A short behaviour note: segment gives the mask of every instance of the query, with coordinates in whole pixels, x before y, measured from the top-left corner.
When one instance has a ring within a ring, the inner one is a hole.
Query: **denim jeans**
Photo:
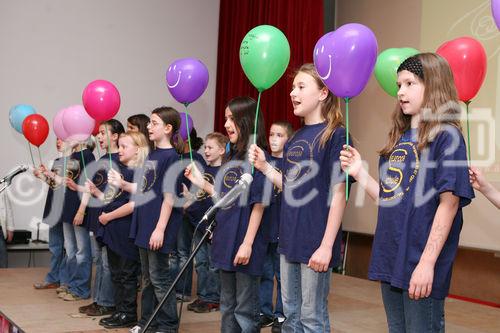
[[[187,217],[184,215],[183,220],[178,233],[177,242],[177,265],[176,269],[178,273],[189,257],[191,252],[191,243],[193,238],[193,234],[194,228]],[[191,296],[192,292],[192,286],[193,264],[191,263],[188,267],[184,273],[176,286],[176,292],[184,295]]]
[[[389,283],[381,282],[381,288],[382,296],[387,318],[389,333],[396,333],[400,332],[411,333],[420,333],[445,332],[444,309],[444,299],[435,299],[430,297],[417,300],[413,300],[409,298],[408,291],[393,287]]]
[[[234,333],[238,332],[245,333],[251,333],[260,332],[259,321],[260,311],[259,296],[259,283],[260,277],[238,272],[233,272],[220,270],[221,290],[220,308],[221,314],[221,333]]]
[[[286,319],[282,327],[282,332],[295,332],[313,333],[330,332],[329,316],[328,311],[328,299],[331,271],[330,269],[321,273],[315,272],[305,264],[288,262],[283,254],[280,258],[281,279],[283,308]]]
[[[260,310],[262,314],[270,318],[277,317],[284,318],[281,291],[280,266],[280,257],[277,251],[278,242],[274,243],[269,243],[268,246],[265,260],[263,273],[260,284]],[[274,278],[276,276],[277,284],[277,296],[275,309],[273,313],[273,300]]]
[[[114,293],[113,297],[116,305],[116,312],[125,313],[133,316],[137,316],[137,277],[139,270],[140,264],[133,260],[128,259],[107,248],[107,251]]]
[[[95,268],[94,285],[92,291],[92,299],[99,305],[107,307],[111,307],[115,306],[114,293],[114,287],[112,282],[110,268],[109,266],[107,248],[97,241],[93,234],[91,237],[92,252],[95,264]]]
[[[141,303],[142,313],[141,318],[138,324],[143,327],[152,315],[155,308],[163,298],[169,288],[172,284],[175,277],[175,272],[172,268],[169,258],[171,255],[155,251],[139,248],[140,257],[142,270],[143,286]],[[179,323],[177,314],[176,299],[175,292],[172,292],[165,302],[152,323],[152,327],[156,327],[160,331],[170,332],[175,333]]]
[[[67,260],[66,265],[69,277],[68,282],[69,291],[75,295],[85,299],[90,297],[90,285],[92,264],[90,238],[88,230],[84,227],[74,225],[70,223],[63,222],[64,242],[67,255]]]
[[[50,263],[50,269],[45,278],[46,283],[58,283],[62,285],[67,285],[69,278],[66,265],[67,263],[67,257],[64,250],[64,241],[63,224],[64,223],[60,222],[49,228],[49,250],[51,254]]]
[[[211,245],[205,240],[195,257],[195,267],[197,275],[197,295],[200,300],[211,303],[220,303],[220,279],[219,270],[212,265],[211,258]],[[193,237],[196,244],[200,241],[204,233],[205,232],[197,231]]]
[[[5,240],[4,235],[1,225],[0,227],[0,268],[7,268],[8,266],[8,256],[6,244],[6,238]]]

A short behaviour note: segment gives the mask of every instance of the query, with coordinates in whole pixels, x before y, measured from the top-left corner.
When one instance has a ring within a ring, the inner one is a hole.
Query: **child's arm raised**
[[[243,241],[239,248],[233,261],[234,266],[239,264],[244,265],[248,264],[251,256],[253,243],[261,222],[264,211],[264,205],[261,203],[255,203],[253,206],[249,221],[248,227]]]
[[[133,214],[132,213],[134,208],[134,202],[129,202],[125,204],[110,212],[106,213],[103,212],[99,217],[99,222],[104,225],[108,224],[110,221]]]
[[[470,181],[474,189],[479,191],[496,207],[500,210],[500,192],[495,188],[494,188],[492,184],[488,182],[482,173],[478,168],[470,166],[469,171],[469,175]]]
[[[119,172],[113,169],[109,169],[107,177],[109,185],[110,184],[125,191],[133,194],[136,193],[137,189],[137,183],[131,183],[124,180]]]
[[[431,294],[434,275],[434,268],[438,257],[447,239],[459,206],[459,197],[455,196],[452,192],[444,192],[439,195],[440,200],[426,245],[418,263],[413,272],[410,281],[408,293],[410,298],[417,300],[421,298],[427,297]]]
[[[340,158],[342,170],[346,173],[348,170],[349,176],[353,177],[375,202],[378,205],[379,193],[379,185],[376,180],[369,175],[367,171],[363,168],[362,164],[362,160],[360,155],[358,151],[354,148],[350,146],[344,145],[340,153]]]
[[[282,174],[266,161],[265,155],[263,150],[253,143],[248,150],[248,159],[251,164],[260,171],[276,186],[282,191]]]
[[[184,175],[190,182],[204,191],[210,196],[212,196],[215,194],[215,190],[214,185],[207,181],[205,179],[194,163],[192,163],[187,166],[185,170]]]

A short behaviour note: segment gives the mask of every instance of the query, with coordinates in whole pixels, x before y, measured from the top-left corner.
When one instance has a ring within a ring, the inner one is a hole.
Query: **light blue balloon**
[[[33,114],[37,114],[35,110],[32,106],[23,104],[19,104],[12,107],[9,112],[9,120],[12,127],[18,132],[22,134],[23,134],[22,127],[23,122],[26,117]]]

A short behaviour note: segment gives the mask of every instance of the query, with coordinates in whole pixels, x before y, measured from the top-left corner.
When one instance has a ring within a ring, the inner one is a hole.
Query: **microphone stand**
[[[183,274],[191,263],[199,250],[208,236],[212,234],[216,224],[214,217],[212,217],[208,226],[207,227],[205,232],[200,241],[192,252],[187,260],[184,264],[171,285],[167,292],[157,306],[154,311],[150,318],[147,322],[145,326],[141,329],[141,333],[145,333],[149,327],[159,311],[167,299],[174,289],[176,285],[181,278]]]

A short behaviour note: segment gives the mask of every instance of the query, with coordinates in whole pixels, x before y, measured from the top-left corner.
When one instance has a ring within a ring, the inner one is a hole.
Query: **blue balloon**
[[[9,112],[9,120],[12,127],[18,132],[22,134],[23,134],[22,127],[23,122],[26,117],[33,114],[37,114],[35,110],[32,106],[28,105],[20,104],[12,107]]]

